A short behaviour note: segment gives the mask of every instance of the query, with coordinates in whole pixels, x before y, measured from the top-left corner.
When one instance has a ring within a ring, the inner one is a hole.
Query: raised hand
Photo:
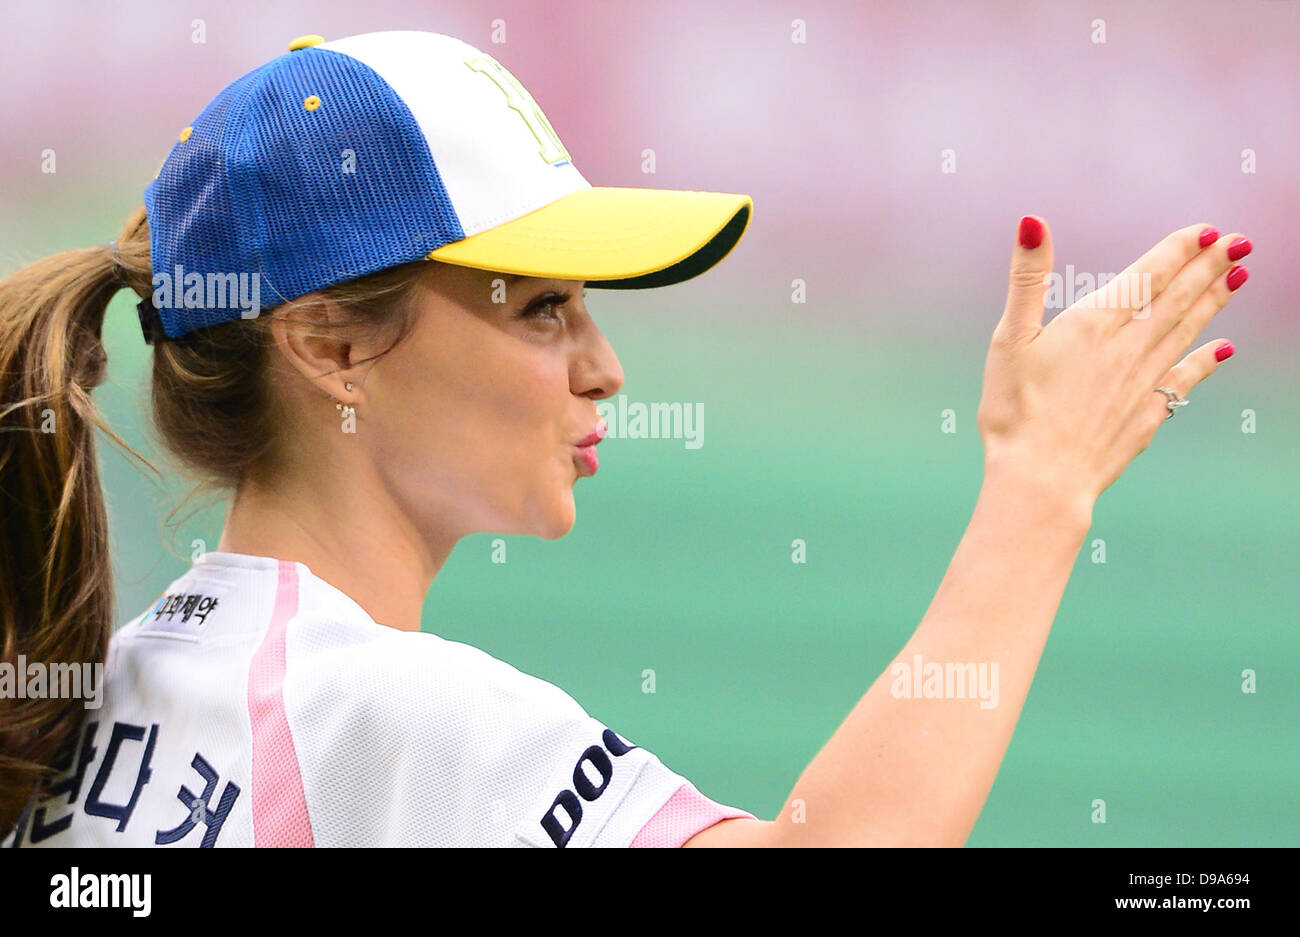
[[[1087,295],[1043,326],[1044,299],[1053,260],[1050,232],[1040,218],[1023,218],[1012,262],[1008,299],[988,352],[977,425],[985,446],[986,469],[1009,469],[1051,482],[1066,496],[1095,500],[1147,446],[1169,414],[1169,396],[1155,388],[1167,387],[1183,398],[1233,353],[1231,343],[1219,338],[1178,359],[1247,278],[1246,268],[1234,265],[1252,249],[1249,241],[1237,233],[1221,236],[1206,223],[1175,230],[1108,284]]]

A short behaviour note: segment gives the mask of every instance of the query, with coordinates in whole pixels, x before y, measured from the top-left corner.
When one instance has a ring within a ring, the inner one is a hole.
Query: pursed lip
[[[606,422],[603,418],[598,421],[595,429],[585,437],[574,444],[580,448],[596,445],[604,438],[607,432],[607,426]]]

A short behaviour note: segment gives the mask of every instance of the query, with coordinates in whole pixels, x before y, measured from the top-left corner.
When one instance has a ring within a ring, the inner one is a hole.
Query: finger
[[[1191,390],[1221,366],[1234,352],[1232,343],[1224,339],[1216,339],[1197,348],[1175,366],[1167,371],[1155,387],[1165,386],[1171,389],[1181,398],[1187,398]],[[1152,392],[1153,403],[1149,406],[1153,421],[1157,423],[1170,418],[1169,398],[1164,393]]]
[[[1089,294],[1089,304],[1097,308],[1110,327],[1118,329],[1132,319],[1163,293],[1181,269],[1205,248],[1217,234],[1209,224],[1201,223],[1174,231],[1094,294]],[[1202,245],[1201,240],[1204,235],[1207,243]]]
[[[1140,314],[1130,320],[1126,327],[1135,330],[1133,340],[1143,342],[1147,348],[1155,347],[1194,310],[1217,312],[1227,300],[1233,291],[1245,282],[1241,275],[1234,275],[1230,281],[1226,277],[1234,262],[1250,254],[1252,243],[1238,232],[1221,238],[1199,254],[1179,271],[1166,289]],[[1189,331],[1191,324],[1179,331],[1186,338],[1180,351],[1187,347],[1208,320],[1203,318],[1200,325]],[[1222,303],[1212,303],[1207,307],[1200,302],[1211,291],[1215,300],[1221,299]]]
[[[1042,328],[1045,295],[1053,261],[1053,250],[1050,232],[1045,222],[1036,216],[1026,215],[1020,220],[1012,256],[1008,294],[1004,312],[996,331],[1009,340],[1032,339]]]
[[[1236,290],[1246,282],[1249,272],[1244,266],[1232,265],[1227,270],[1215,279],[1180,320],[1173,325],[1149,350],[1138,352],[1147,359],[1139,366],[1145,368],[1152,376],[1161,374],[1173,364],[1210,322],[1227,304]],[[1147,337],[1134,327],[1132,331],[1133,339],[1147,345]],[[1125,335],[1126,329],[1119,334]]]

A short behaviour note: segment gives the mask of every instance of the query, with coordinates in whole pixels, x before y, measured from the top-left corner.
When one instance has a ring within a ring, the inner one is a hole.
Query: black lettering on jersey
[[[601,746],[593,745],[585,751],[575,767],[573,778],[575,789],[582,798],[589,802],[595,801],[604,791],[612,778],[613,768],[609,756]],[[591,764],[601,776],[602,780],[599,788],[594,787],[583,767],[584,762]]]
[[[205,624],[208,613],[215,609],[218,604],[217,598],[200,594],[189,594],[182,593],[165,595],[156,605],[153,618],[157,620],[166,614],[170,623],[177,614],[181,615],[181,623],[187,623],[191,617],[196,618],[200,624]]]
[[[199,824],[204,824],[205,832],[199,848],[210,848],[214,846],[222,827],[240,792],[239,786],[227,780],[215,810],[211,802],[220,779],[217,772],[197,751],[190,765],[204,781],[203,792],[197,796],[187,787],[182,785],[176,797],[187,810],[185,818],[173,829],[155,831],[155,845],[163,845],[177,842],[186,836]]]
[[[30,843],[38,843],[68,829],[71,825],[75,810],[53,820],[47,820],[47,810],[53,808],[55,798],[66,796],[66,805],[75,807],[87,769],[97,752],[93,744],[98,723],[92,721],[83,725],[81,733],[72,737],[68,745],[53,767],[61,774],[60,779],[49,788],[48,797],[35,807],[32,816]],[[21,830],[15,844],[22,838]]]
[[[582,806],[573,792],[566,789],[561,791],[550,808],[541,820],[541,824],[557,847],[561,848],[565,846],[580,822],[582,814]],[[563,826],[555,814],[556,808],[563,808],[568,815],[571,822],[568,827]]]
[[[613,730],[607,729],[602,734],[602,740],[605,746],[610,752],[616,756],[620,756],[638,747],[622,740]]]
[[[150,728],[131,796],[125,805],[106,804],[100,798],[111,774],[124,741],[142,741],[145,737],[144,727],[115,721],[103,761],[92,785],[84,808],[85,814],[117,820],[116,832],[123,832],[135,807],[142,789],[149,780],[152,773],[150,764],[156,741],[158,725],[154,723]]]
[[[610,729],[605,729],[601,736],[604,747],[597,745],[590,746],[582,754],[575,765],[572,777],[574,790],[564,789],[558,794],[540,822],[557,848],[564,848],[581,822],[583,810],[579,796],[590,803],[596,801],[608,787],[613,777],[614,766],[606,750],[617,758],[639,747],[625,741]],[[590,765],[602,779],[598,788],[586,773],[585,765]],[[564,825],[556,814],[557,809],[563,809],[570,821],[568,825]]]

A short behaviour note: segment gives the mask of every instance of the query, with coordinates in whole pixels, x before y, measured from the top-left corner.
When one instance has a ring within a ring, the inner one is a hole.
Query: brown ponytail
[[[100,336],[107,303],[125,283],[143,298],[152,295],[150,236],[143,206],[128,220],[115,244],[63,252],[37,262],[0,281],[0,662],[16,667],[19,654],[31,663],[104,663],[115,615],[105,507],[95,458],[93,429],[98,428],[152,470],[153,466],[109,428],[92,400],[91,391],[105,379],[107,360]],[[289,422],[279,418],[264,376],[271,336],[266,315],[201,329],[179,340],[154,345],[152,392],[153,422],[166,447],[201,484],[197,490],[233,491],[252,470],[274,472],[276,431]],[[86,711],[82,699],[0,699],[0,839],[10,832],[27,803],[55,776],[54,762],[75,740]],[[299,308],[325,298],[355,313],[340,330],[392,336],[392,347],[409,332],[415,284],[438,265],[423,261],[391,268],[317,292],[292,304]]]
[[[97,427],[138,457],[105,423],[90,394],[107,372],[101,330],[107,303],[122,286],[117,259],[108,245],[63,252],[31,265],[0,281],[0,597],[1,661],[17,668],[19,654],[34,663],[103,663],[111,631],[114,606],[104,500],[95,459],[93,430]],[[51,763],[79,727],[86,710],[82,699],[16,699],[7,694],[0,702],[0,836],[10,830],[35,788],[49,778]],[[118,240],[123,275],[134,282],[150,283],[147,228],[140,242],[144,209],[129,220]]]

